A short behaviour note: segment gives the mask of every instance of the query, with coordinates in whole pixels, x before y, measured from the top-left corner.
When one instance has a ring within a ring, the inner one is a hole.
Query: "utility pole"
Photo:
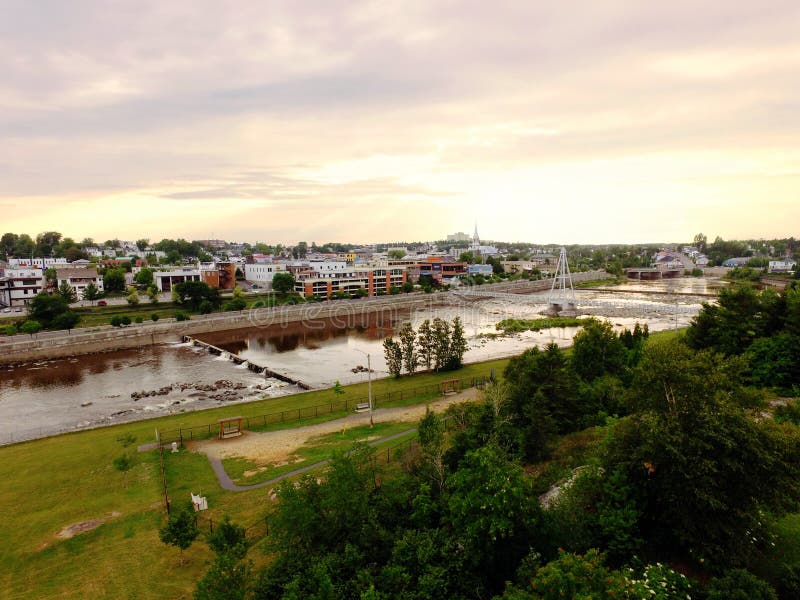
[[[374,425],[373,416],[373,402],[371,382],[371,369],[370,354],[367,354],[368,370],[368,393],[370,416],[370,425],[371,429]]]

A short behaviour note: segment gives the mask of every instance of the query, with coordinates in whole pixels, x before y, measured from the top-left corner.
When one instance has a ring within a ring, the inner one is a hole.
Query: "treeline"
[[[500,598],[517,600],[545,598],[776,598],[796,598],[800,592],[799,564],[774,564],[771,584],[752,574],[764,557],[771,556],[774,524],[785,512],[797,510],[800,497],[800,435],[795,424],[765,418],[763,395],[751,386],[745,359],[713,345],[698,351],[676,336],[651,340],[642,328],[617,335],[608,323],[587,323],[568,354],[554,345],[530,350],[509,362],[503,381],[488,387],[484,401],[451,407],[444,420],[429,412],[419,425],[419,450],[404,454],[400,469],[380,470],[366,446],[334,459],[323,480],[308,475],[297,483],[281,483],[276,513],[269,518],[269,565],[242,578],[242,562],[232,560],[228,571],[214,575],[236,589],[236,598],[355,598],[359,599]],[[566,480],[542,501],[540,475],[546,472],[554,452],[565,453],[573,437],[591,434],[599,440],[577,459],[582,468],[564,474]],[[708,306],[690,329],[690,341],[708,318]],[[207,595],[199,588],[195,598],[228,597]]]
[[[452,323],[437,317],[432,322],[427,319],[415,331],[410,323],[405,323],[398,332],[399,342],[392,337],[384,339],[383,343],[385,359],[391,376],[399,377],[404,369],[407,374],[414,374],[420,366],[436,372],[454,370],[463,366],[463,358],[468,348],[463,326],[459,317],[455,317]]]

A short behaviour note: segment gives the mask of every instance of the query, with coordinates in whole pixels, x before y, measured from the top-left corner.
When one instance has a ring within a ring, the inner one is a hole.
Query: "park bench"
[[[356,412],[364,412],[369,410],[370,406],[368,402],[363,402],[356,404],[355,409]]]

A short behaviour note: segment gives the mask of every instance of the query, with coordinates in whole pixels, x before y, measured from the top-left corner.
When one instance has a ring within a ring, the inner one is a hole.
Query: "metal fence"
[[[293,423],[333,413],[345,413],[368,401],[367,395],[362,397],[334,400],[321,404],[242,418],[242,427],[247,430],[258,430],[277,423]],[[210,439],[219,435],[219,422],[162,431],[158,431],[158,441],[162,447],[176,442],[180,445],[187,441]],[[414,388],[373,395],[373,409],[383,404],[437,394],[441,393],[441,383],[438,382]],[[458,379],[460,389],[475,387],[482,388],[489,377],[471,377]]]

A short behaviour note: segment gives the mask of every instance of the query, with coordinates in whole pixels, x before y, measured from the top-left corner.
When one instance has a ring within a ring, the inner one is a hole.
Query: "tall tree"
[[[272,282],[272,288],[276,293],[285,294],[294,290],[295,282],[295,278],[292,273],[284,272],[274,274]]]
[[[426,370],[430,370],[432,365],[434,353],[435,339],[430,321],[427,319],[418,327],[419,359],[421,364],[425,365]]]
[[[399,377],[402,371],[403,357],[402,347],[391,337],[383,340],[384,354],[389,373],[395,377]]]
[[[432,324],[432,333],[434,342],[433,347],[433,354],[434,370],[439,371],[446,367],[451,355],[450,347],[451,343],[451,329],[450,325],[447,321],[437,317]]]
[[[415,373],[419,360],[417,352],[416,334],[410,322],[406,322],[401,328],[399,332],[400,345],[402,353],[403,364],[408,374]]]
[[[449,346],[449,354],[446,367],[450,370],[454,370],[463,367],[463,358],[468,348],[468,344],[465,336],[465,332],[459,316],[457,316],[452,320],[451,333],[451,338]]]
[[[147,248],[149,245],[149,239],[145,238],[141,238],[143,239],[138,239],[135,243],[140,252],[144,252]]]
[[[93,305],[95,300],[99,299],[102,295],[98,287],[94,282],[90,282],[86,287],[83,292],[83,300],[89,300]]]

